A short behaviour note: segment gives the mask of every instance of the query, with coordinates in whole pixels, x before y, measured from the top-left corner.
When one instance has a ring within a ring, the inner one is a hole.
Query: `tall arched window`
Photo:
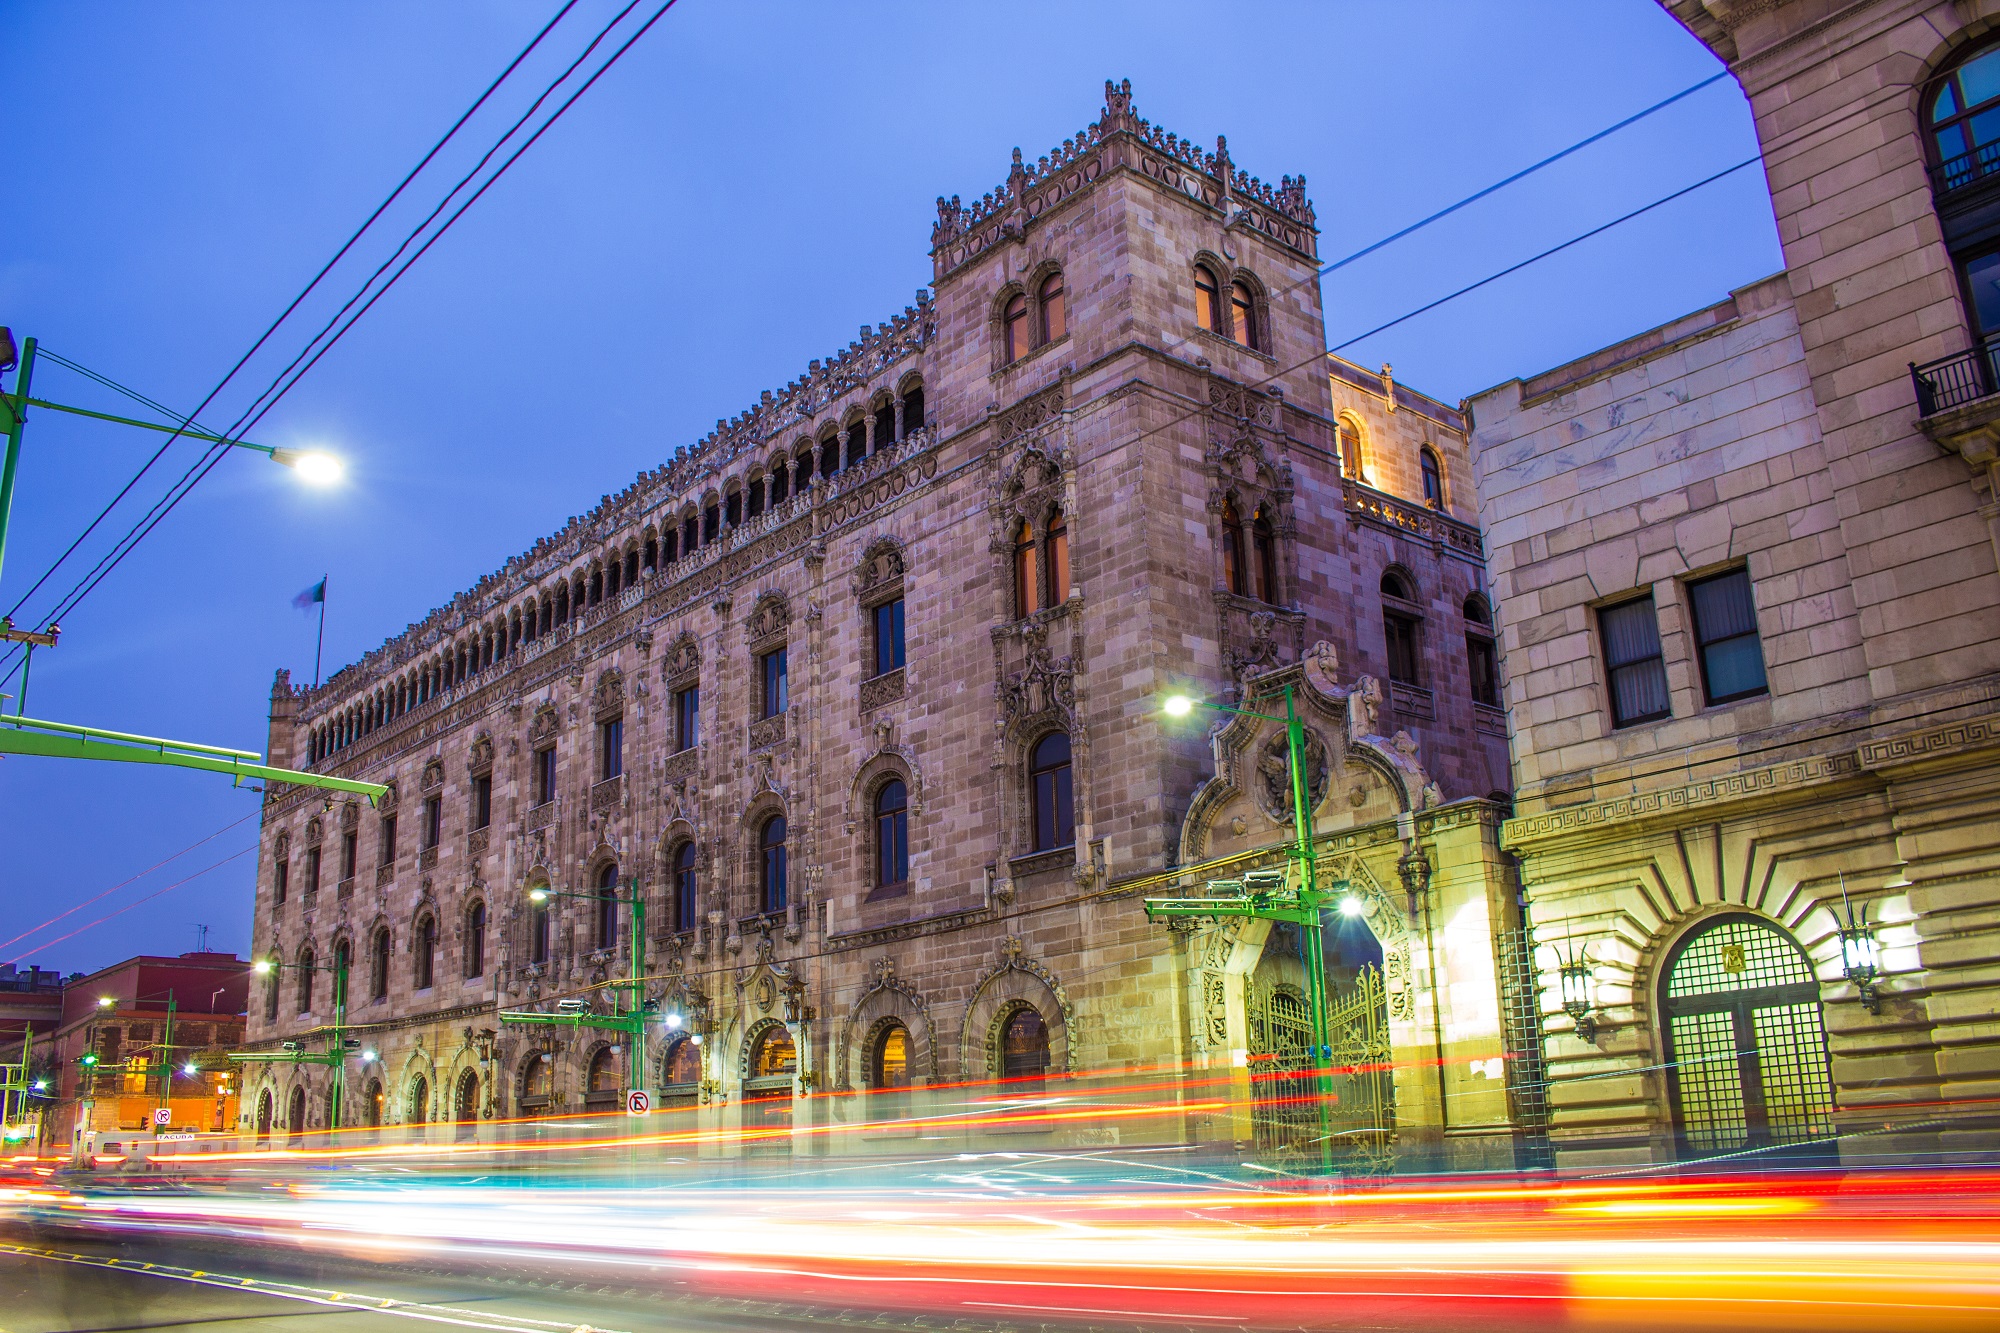
[[[1362,445],[1359,428],[1350,417],[1342,416],[1337,420],[1336,437],[1341,476],[1358,481],[1363,479],[1362,458]]]
[[[676,929],[681,931],[694,930],[697,924],[697,892],[696,852],[693,842],[682,842],[674,856],[674,904]]]
[[[390,935],[387,927],[380,927],[374,932],[370,947],[370,994],[372,999],[381,1000],[387,998],[390,966]]]
[[[1983,50],[1948,73],[1938,84],[1927,109],[1943,192],[1958,188],[2000,167],[2000,117],[1990,114],[2000,97],[2000,46]]]
[[[297,987],[298,1013],[307,1014],[312,1013],[314,1001],[314,981],[316,974],[316,956],[310,949],[301,954],[297,967],[298,977]]]
[[[618,872],[616,864],[607,864],[599,870],[595,887],[595,924],[598,949],[614,949],[618,942],[618,905],[616,898]]]
[[[1007,302],[1002,313],[1002,328],[1004,364],[1013,364],[1029,351],[1028,301],[1024,294],[1016,293]]]
[[[1048,598],[1051,606],[1058,606],[1069,597],[1070,589],[1069,553],[1066,520],[1060,509],[1051,512],[1044,541],[1045,553],[1045,566],[1048,577]]]
[[[1018,1008],[1008,1019],[1001,1034],[1000,1066],[1003,1078],[1038,1080],[1046,1074],[1050,1058],[1048,1029],[1040,1013],[1033,1007]]]
[[[892,779],[881,786],[876,795],[874,812],[876,865],[875,884],[878,890],[901,888],[908,882],[908,806],[906,785],[899,779]]]
[[[1434,509],[1442,509],[1444,505],[1444,496],[1441,461],[1433,449],[1427,446],[1420,451],[1420,463],[1424,503]]]
[[[273,969],[265,988],[265,1021],[275,1021],[278,1015],[282,982],[282,972],[275,966],[277,960],[273,959]]]
[[[1666,1023],[1667,1067],[1683,1151],[1706,1154],[1809,1143],[1830,1133],[1833,1100],[1818,984],[1809,959],[1792,938],[1773,924],[1747,914],[1718,917],[1681,940],[1665,961],[1661,1009]]]
[[[483,955],[486,924],[486,910],[483,902],[475,902],[467,913],[465,926],[466,940],[464,951],[464,977],[475,978],[483,975],[484,959]]]
[[[1067,332],[1065,294],[1063,275],[1055,273],[1044,280],[1039,290],[1040,330],[1041,341],[1045,343],[1064,338]]]
[[[550,911],[546,902],[531,906],[529,926],[530,935],[529,946],[530,963],[539,965],[548,963],[550,955]]]
[[[337,986],[336,999],[345,1000],[347,996],[348,974],[351,968],[352,954],[351,944],[343,938],[335,943],[333,958],[334,974]]]
[[[1225,584],[1230,592],[1240,595],[1247,593],[1242,520],[1232,500],[1225,499],[1221,516]]]
[[[1261,348],[1256,328],[1254,295],[1246,281],[1239,279],[1232,282],[1230,292],[1231,335],[1241,345],[1256,350]]]
[[[690,1087],[699,1083],[701,1074],[700,1046],[691,1035],[684,1035],[671,1042],[662,1058],[661,1083],[668,1087]]]
[[[472,1137],[478,1118],[478,1077],[475,1071],[467,1069],[460,1076],[454,1100],[454,1119],[458,1127],[458,1137],[462,1139]]]
[[[788,907],[787,824],[782,814],[772,816],[763,822],[759,835],[759,878],[762,909],[765,913],[783,912]]]
[[[1265,508],[1260,507],[1253,521],[1252,538],[1255,558],[1256,596],[1258,600],[1275,605],[1278,598],[1276,543],[1274,526]]]
[[[294,1087],[289,1100],[288,1127],[289,1135],[295,1139],[303,1135],[306,1127],[306,1095],[304,1087]]]
[[[907,389],[902,398],[902,429],[906,437],[925,425],[925,394],[921,384],[917,384]]]
[[[1031,754],[1030,773],[1030,802],[1035,851],[1053,850],[1074,843],[1074,804],[1073,800],[1070,739],[1065,732],[1052,732],[1036,743]]]
[[[587,1110],[601,1110],[618,1104],[621,1085],[619,1058],[614,1048],[604,1047],[593,1053],[586,1076],[585,1105]]]
[[[382,1123],[384,1096],[383,1086],[379,1078],[368,1082],[364,1088],[363,1109],[364,1125],[369,1128],[380,1128]]]
[[[1017,618],[1030,616],[1040,609],[1039,592],[1039,578],[1037,550],[1031,525],[1024,518],[1016,529],[1014,545],[1014,577],[1015,613]]]
[[[433,985],[437,931],[435,918],[427,913],[418,922],[416,928],[416,954],[414,962],[414,985],[417,990],[430,989]]]
[[[524,1115],[531,1115],[545,1110],[552,1104],[554,1091],[554,1067],[551,1057],[545,1053],[531,1056],[523,1072],[519,1108]]]
[[[1220,291],[1218,281],[1213,272],[1203,264],[1195,267],[1195,302],[1198,327],[1213,332],[1220,333],[1224,331],[1220,319]]]

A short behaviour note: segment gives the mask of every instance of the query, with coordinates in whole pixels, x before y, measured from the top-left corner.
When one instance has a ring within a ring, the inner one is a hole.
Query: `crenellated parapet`
[[[1099,119],[1029,166],[1017,146],[1007,182],[966,206],[958,196],[937,198],[938,218],[931,233],[935,277],[940,278],[987,251],[1005,237],[1019,234],[1028,223],[1120,168],[1134,170],[1216,210],[1232,225],[1241,223],[1309,257],[1316,258],[1316,214],[1305,194],[1305,176],[1284,176],[1276,188],[1235,169],[1221,135],[1213,151],[1164,130],[1135,114],[1129,80],[1105,84],[1105,104]]]

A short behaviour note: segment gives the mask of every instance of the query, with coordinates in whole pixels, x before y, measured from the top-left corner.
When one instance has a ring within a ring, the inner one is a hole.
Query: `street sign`
[[[633,1089],[628,1091],[626,1099],[626,1111],[629,1116],[647,1116],[651,1111],[651,1093],[645,1089]]]
[[[171,1122],[171,1112],[169,1107],[156,1107],[152,1113],[152,1122],[157,1126],[168,1126]]]

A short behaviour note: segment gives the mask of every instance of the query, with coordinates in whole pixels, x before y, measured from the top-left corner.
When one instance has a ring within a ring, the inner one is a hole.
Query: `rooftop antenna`
[[[207,940],[210,928],[207,924],[197,924],[197,952],[207,953]]]

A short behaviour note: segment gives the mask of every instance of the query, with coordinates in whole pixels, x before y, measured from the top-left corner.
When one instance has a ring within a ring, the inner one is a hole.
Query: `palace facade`
[[[939,199],[930,290],[315,690],[278,678],[271,699],[271,760],[389,784],[381,807],[275,787],[267,792],[254,930],[256,957],[283,964],[250,1005],[252,1042],[310,1041],[334,1017],[328,963],[344,966],[362,1056],[349,1064],[342,1124],[484,1126],[495,1120],[610,1109],[634,1085],[717,1126],[838,1124],[859,1092],[1095,1071],[1205,1069],[1238,1080],[1304,1057],[1298,940],[1262,921],[1173,930],[1147,921],[1140,899],[1284,861],[1293,816],[1283,727],[1245,717],[1175,722],[1159,706],[1176,690],[1269,713],[1290,687],[1309,726],[1310,793],[1323,873],[1345,883],[1347,912],[1329,932],[1339,997],[1385,1074],[1369,1090],[1374,1145],[1452,1135],[1505,1162],[1532,1106],[1539,1040],[1515,919],[1515,884],[1495,841],[1510,784],[1492,622],[1463,416],[1393,378],[1325,356],[1313,210],[1301,178],[1271,186],[1136,115],[1128,85],[1107,85],[1099,120],[974,203]],[[635,1058],[609,1035],[507,1025],[498,1010],[610,1003],[605,985],[627,974],[631,920],[610,895],[635,882],[647,903],[647,996],[683,1021]],[[244,1093],[243,1126],[266,1138],[319,1129],[331,1115],[325,1068],[258,1065]],[[1284,1146],[1283,1113],[1143,1130]],[[1120,1141],[1115,1124],[1042,1133],[1049,1143]]]
[[[1993,1143],[2000,1037],[2000,576],[1994,464],[2000,424],[1992,287],[2000,229],[2000,3],[1669,0],[1664,6],[1731,68],[1752,107],[1787,268],[1679,321],[1471,400],[1475,453],[1500,615],[1518,804],[1502,840],[1520,856],[1550,1016],[1548,1063],[1557,1159],[1578,1167],[1803,1152],[1858,1163]]]

